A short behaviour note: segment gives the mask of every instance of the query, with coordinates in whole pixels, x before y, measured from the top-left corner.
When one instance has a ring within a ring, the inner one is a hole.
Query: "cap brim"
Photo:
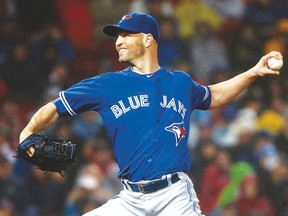
[[[103,27],[103,32],[108,35],[111,36],[115,37],[119,31],[125,31],[133,33],[137,33],[138,32],[132,31],[128,29],[123,28],[118,25],[107,25]]]

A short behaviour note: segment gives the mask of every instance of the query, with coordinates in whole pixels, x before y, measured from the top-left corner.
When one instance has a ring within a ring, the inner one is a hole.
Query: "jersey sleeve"
[[[101,98],[104,96],[100,93],[103,92],[103,85],[98,78],[89,78],[91,79],[84,80],[75,85],[68,89],[59,93],[59,97],[52,102],[57,106],[57,111],[60,117],[72,115],[71,116],[77,115],[75,114],[80,113],[92,110],[96,111],[101,108],[100,104]]]
[[[193,80],[192,95],[192,100],[194,103],[196,109],[205,110],[206,110],[210,107],[211,103],[211,92],[209,87],[208,86],[204,86],[194,81]]]

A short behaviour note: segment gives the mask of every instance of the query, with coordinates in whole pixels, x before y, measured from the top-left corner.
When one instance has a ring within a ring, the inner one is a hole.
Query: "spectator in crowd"
[[[0,215],[3,216],[16,216],[21,214],[17,214],[12,203],[4,198],[0,200]]]
[[[216,75],[212,74],[215,70],[215,68],[222,69],[229,69],[230,65],[225,46],[218,40],[217,33],[216,29],[208,22],[204,20],[200,20],[193,24],[195,28],[194,36],[188,41],[188,45],[190,57],[189,62],[192,68],[193,74],[196,80],[199,80],[205,83],[211,83],[211,77]]]
[[[285,26],[282,25],[286,25],[285,22],[287,22],[287,18],[284,19],[282,19],[273,25],[272,24],[269,28],[269,31],[264,35],[266,36],[264,41],[263,42],[263,48],[264,52],[271,50],[279,50],[281,53],[282,51],[284,55],[286,54],[287,42],[287,30]]]
[[[75,118],[72,123],[71,128],[72,128],[72,132],[84,141],[86,141],[95,137],[97,133],[99,133],[103,125],[102,119],[99,113],[91,112],[87,112],[80,115],[80,116]]]
[[[251,21],[247,22],[242,21],[242,22],[236,30],[235,35],[231,40],[231,42],[228,46],[227,48],[229,52],[229,58],[233,68],[234,68],[235,74],[239,73],[238,72],[250,67],[262,54],[263,53],[263,49],[261,41],[259,39],[259,33],[250,22]]]
[[[205,3],[212,8],[218,13],[221,18],[222,23],[229,20],[230,19],[235,19],[239,20],[242,18],[246,6],[244,1],[238,0],[204,0]]]
[[[237,114],[234,119],[227,124],[219,128],[215,126],[214,134],[213,136],[215,141],[219,146],[226,147],[232,147],[236,146],[239,141],[240,136],[245,133],[253,133],[258,128],[256,127],[259,111],[260,113],[261,104],[257,98],[251,97],[247,96],[249,97],[242,99],[244,100],[243,104],[245,104],[238,110]]]
[[[267,51],[275,47],[273,47],[273,42],[276,43],[276,46],[280,47],[281,50],[283,50],[284,55],[287,54],[288,42],[287,35],[288,37],[288,18],[285,18],[276,23],[276,32],[274,36],[271,40],[272,40],[272,46],[268,47]],[[286,2],[286,6],[288,7],[288,5]]]
[[[275,136],[277,136],[284,128],[284,121],[285,121],[284,117],[285,105],[287,108],[287,104],[280,98],[275,96],[276,97],[271,98],[271,105],[262,111],[259,115],[257,122],[256,122],[258,131],[259,130],[266,130]]]
[[[101,170],[103,178],[106,180],[102,182],[102,188],[106,190],[106,191],[110,191],[111,194],[117,194],[123,189],[123,185],[122,185],[120,180],[117,177],[118,171],[119,173],[119,168],[116,163],[114,159],[112,147],[106,136],[102,136],[103,132],[98,134],[95,139],[94,145],[95,147],[95,151],[93,157],[93,162],[97,164]]]
[[[206,112],[199,110],[195,110],[195,112],[191,114],[190,121],[190,130],[188,140],[188,146],[191,151],[198,146],[201,146],[202,143],[210,142],[212,140],[213,120],[213,116],[212,111],[208,111]]]
[[[52,100],[58,97],[59,92],[63,90],[67,87],[69,79],[69,69],[67,64],[61,62],[59,63],[58,63],[52,67],[51,72],[49,72],[49,76],[48,78],[47,85],[43,85],[45,86],[42,97],[43,102]]]
[[[219,195],[220,197],[221,192],[225,186],[229,184],[230,180],[230,171],[232,163],[229,152],[225,150],[219,150],[216,157],[214,162],[209,165],[205,168],[203,173],[202,182],[199,195],[199,199],[201,204],[202,210],[205,215],[209,215],[209,213],[217,206]],[[213,179],[213,184],[211,184],[211,179]]]
[[[37,168],[38,167],[33,167],[32,174],[28,176],[24,179],[23,183],[28,192],[28,196],[25,201],[26,201],[26,211],[27,216],[40,216],[38,215],[48,216],[52,215],[55,216],[59,216],[63,215],[63,208],[65,201],[67,195],[69,190],[70,189],[66,183],[66,178],[64,178],[58,173],[48,173],[44,175],[43,171]]]
[[[171,1],[169,0],[132,0],[130,4],[130,11],[133,11],[142,13],[146,13],[150,14],[157,19],[157,18],[165,17],[169,17],[173,16],[173,6]]]
[[[287,14],[287,9],[286,5],[283,1],[279,0],[255,0],[250,3],[246,5],[246,9],[244,15],[243,20],[251,23],[255,29],[260,31],[263,33],[270,27],[272,26],[282,19],[287,18],[288,12]]]
[[[66,64],[71,64],[73,60],[74,56],[74,50],[71,43],[70,42],[65,36],[64,31],[57,23],[50,23],[45,26],[45,27],[42,34],[38,37],[35,38],[31,43],[31,54],[34,61],[39,62],[40,62],[47,59],[45,58],[51,59],[52,63],[51,67],[52,66],[56,63],[60,61]],[[55,58],[56,59],[54,63],[54,64],[52,60]]]
[[[271,201],[274,208],[277,216],[286,216],[288,211],[287,205],[288,203],[288,199],[287,195],[288,189],[288,169],[287,162],[282,162],[270,173],[265,172],[261,171],[258,172],[258,176],[261,181],[263,185],[263,193],[267,195]]]
[[[188,60],[185,54],[187,51],[185,46],[183,42],[179,37],[178,33],[177,24],[175,19],[171,17],[162,17],[159,21],[159,25],[160,29],[161,37],[158,44],[159,48],[158,49],[158,55],[160,64],[165,67],[172,68],[176,66],[177,62],[182,61]]]
[[[30,42],[31,56],[32,60],[39,68],[41,75],[42,79],[38,81],[40,86],[44,86],[40,90],[43,92],[45,88],[49,83],[48,83],[50,76],[55,70],[59,69],[58,65],[68,65],[72,64],[74,57],[74,50],[69,40],[66,38],[62,29],[59,25],[55,24],[48,24],[43,31],[43,34],[41,34]]]
[[[195,34],[195,26],[199,21],[203,21],[207,23],[215,29],[219,27],[221,20],[219,15],[214,9],[210,7],[201,0],[180,0],[178,4],[174,7],[174,11],[176,19],[179,24],[179,34],[183,41],[184,40],[191,39]]]
[[[256,167],[257,161],[253,153],[254,144],[253,140],[254,132],[248,131],[250,130],[246,130],[239,134],[238,141],[235,146],[234,145],[231,149],[231,154],[234,161],[240,161],[245,162],[249,164],[253,167]]]
[[[5,81],[4,80],[1,76],[0,74],[0,101],[2,101],[7,97],[8,93],[8,88]]]
[[[257,168],[261,171],[269,175],[270,174],[281,164],[281,157],[274,143],[274,136],[268,131],[264,130],[256,133],[254,137],[254,156],[256,157],[257,161]]]
[[[228,204],[224,206],[221,212],[222,212],[221,215],[222,216],[242,216],[239,213],[238,209],[235,205],[231,204]]]
[[[15,156],[15,151],[12,145],[9,141],[10,134],[9,127],[6,125],[0,123],[0,154],[5,155],[11,164],[13,164],[15,160],[16,159],[12,156]]]
[[[5,17],[0,17],[0,65],[1,65],[7,61],[9,57],[11,51],[15,45],[17,43],[18,43],[21,38],[25,36],[24,32],[20,29],[19,23],[16,22],[15,18]]]
[[[277,23],[283,19],[287,19],[288,15],[287,5],[284,1],[280,0],[255,0],[248,4],[247,3],[246,9],[244,15],[242,19],[243,22],[250,23],[254,29],[259,33],[257,38],[261,43],[262,49],[266,51],[270,44],[265,44],[269,39],[270,41],[272,35],[276,32],[276,27]],[[280,38],[277,43],[281,42]],[[279,47],[274,47],[275,48],[281,48]]]
[[[256,175],[248,175],[241,181],[241,185],[238,197],[236,201],[235,200],[236,206],[237,206],[239,211],[239,215],[244,216],[252,215],[271,216],[276,216],[276,213],[274,209],[270,200],[262,193],[260,181]]]
[[[29,47],[25,41],[15,45],[11,53],[11,55],[8,59],[2,66],[0,72],[8,86],[9,96],[17,98],[20,100],[28,100],[32,101],[39,97],[43,86],[37,84],[41,83],[38,81],[41,80],[41,73],[38,67],[34,63],[36,62],[31,62]]]
[[[265,105],[264,109],[269,109],[270,106],[272,110],[279,111],[279,114],[283,117],[287,115],[287,104],[284,99],[285,97],[286,85],[285,87],[286,81],[287,80],[281,77],[280,79],[273,79],[269,81],[265,79],[262,80],[261,85],[263,90],[262,94],[263,94],[262,98]]]
[[[202,183],[202,180],[204,172],[208,166],[214,162],[217,156],[219,150],[215,144],[212,140],[208,140],[204,142],[199,142],[195,148],[191,149],[192,161],[192,166],[191,177],[193,180],[195,189],[197,192],[200,191],[200,187]]]
[[[12,210],[9,208],[13,208],[16,214],[20,216],[21,215],[25,215],[26,206],[29,195],[26,186],[23,182],[19,181],[22,179],[14,178],[11,175],[11,173],[12,165],[5,155],[0,154],[0,209],[2,209],[2,211],[10,212]]]
[[[41,32],[45,26],[49,23],[54,22],[58,18],[55,5],[55,0],[48,1],[44,0],[26,0],[25,2],[20,0],[15,0],[16,4],[17,15],[18,21],[23,29],[29,34],[33,34]]]
[[[278,150],[284,154],[285,155],[283,156],[288,158],[288,144],[287,146],[288,142],[288,124],[287,126],[288,122],[286,118],[285,119],[284,126],[282,130],[278,135],[278,136],[275,137],[275,144]]]
[[[102,184],[104,183],[105,179],[102,174],[100,167],[96,164],[92,162],[90,162],[79,170],[79,174],[76,179],[73,189],[70,192],[67,198],[66,203],[65,212],[65,216],[76,216],[81,215],[90,210],[92,210],[100,206],[113,196],[109,191],[102,188]]]
[[[218,198],[217,206],[216,207],[221,209],[227,204],[236,200],[237,196],[239,192],[242,180],[247,176],[254,173],[255,172],[253,167],[249,164],[245,162],[239,161],[237,162],[233,162],[231,166],[229,174],[230,178],[229,184],[226,185],[221,192]]]
[[[286,211],[287,199],[286,195],[288,187],[288,175],[287,156],[285,160],[282,155],[278,150],[275,145],[275,139],[272,134],[266,131],[260,131],[255,134],[254,144],[255,146],[254,153],[257,160],[257,172],[258,176],[261,180],[264,185],[264,192],[270,197],[275,209],[277,215],[286,215],[282,213]]]
[[[287,210],[287,203],[288,177],[287,179],[288,174],[287,157],[282,154],[277,148],[275,144],[275,138],[272,134],[267,131],[260,131],[255,134],[254,147],[254,153],[257,160],[257,174],[259,178],[262,182],[264,186],[264,191],[271,200],[272,204],[273,204],[277,215],[281,216],[286,214]]]
[[[18,144],[17,138],[11,135],[19,133],[22,126],[23,122],[27,116],[25,115],[28,114],[24,111],[26,111],[25,103],[22,103],[22,106],[20,110],[19,104],[20,103],[12,98],[7,98],[1,103],[0,114],[0,125],[4,127],[8,131],[11,136],[7,137],[10,145],[11,150],[12,149],[16,149],[16,148]]]
[[[103,34],[101,34],[101,28],[107,23],[113,22],[116,18],[120,17],[129,9],[130,5],[130,1],[124,0],[105,0],[107,1],[99,0],[92,0],[89,2],[92,19],[94,20],[95,30],[96,28],[95,37],[101,39],[103,38]],[[111,9],[116,5],[117,5],[117,9]]]

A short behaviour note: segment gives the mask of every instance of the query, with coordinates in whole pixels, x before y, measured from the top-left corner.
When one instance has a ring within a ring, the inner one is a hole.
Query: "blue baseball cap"
[[[125,14],[119,22],[118,24],[110,24],[103,27],[103,32],[106,34],[110,36],[116,36],[118,31],[121,30],[127,31],[133,33],[144,33],[146,34],[150,33],[152,34],[154,39],[158,42],[158,41],[160,37],[160,32],[159,27],[156,20],[150,15],[143,13],[130,12]]]

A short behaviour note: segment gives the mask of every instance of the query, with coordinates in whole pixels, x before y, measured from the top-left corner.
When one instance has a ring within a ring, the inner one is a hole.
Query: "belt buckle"
[[[138,187],[141,193],[146,194],[147,193],[144,188],[145,185],[146,187],[146,184],[138,184]]]

